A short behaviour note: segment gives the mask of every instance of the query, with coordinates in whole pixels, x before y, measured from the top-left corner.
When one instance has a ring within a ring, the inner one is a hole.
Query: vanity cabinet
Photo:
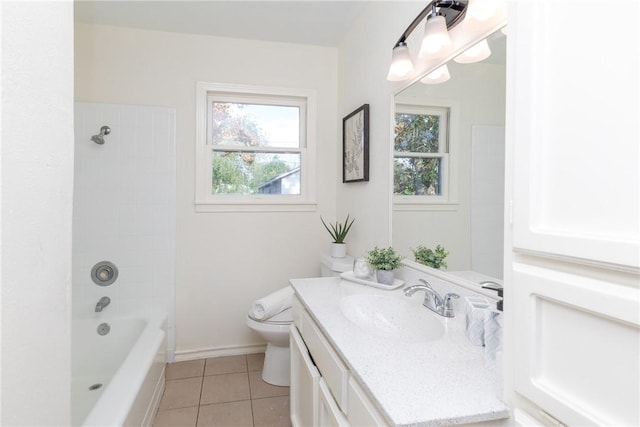
[[[371,400],[328,341],[318,326],[295,297],[293,301],[294,321],[290,330],[291,366],[291,382],[290,386],[291,406],[291,419],[293,427],[324,426],[336,427],[357,426],[386,426],[387,424]]]

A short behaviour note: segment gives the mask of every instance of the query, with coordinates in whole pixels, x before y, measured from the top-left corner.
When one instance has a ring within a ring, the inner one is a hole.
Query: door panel
[[[638,270],[640,266],[640,205],[638,196],[640,192],[640,127],[637,122],[640,114],[638,41],[640,37],[640,1],[622,1],[619,5],[624,12],[611,19],[603,19],[600,2],[540,0],[517,2],[517,13],[510,16],[509,28],[516,28],[509,36],[519,48],[508,51],[508,56],[514,55],[509,76],[514,76],[513,97],[517,102],[513,109],[515,175],[513,197],[513,249],[537,254]]]
[[[519,309],[515,314],[517,340],[519,344],[516,348],[516,389],[566,425],[640,425],[640,329],[638,316],[640,304],[637,290],[624,286],[524,264],[514,264],[514,302]]]

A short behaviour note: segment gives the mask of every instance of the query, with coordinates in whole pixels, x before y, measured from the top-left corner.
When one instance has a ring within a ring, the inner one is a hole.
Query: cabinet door
[[[348,400],[349,404],[348,419],[352,426],[357,427],[365,427],[376,426],[380,427],[388,425],[378,411],[376,407],[370,399],[367,394],[352,376],[348,383]]]
[[[326,383],[323,378],[320,378],[319,385],[319,426],[326,427],[347,427],[351,426],[337,405]]]
[[[290,396],[290,401],[291,419],[293,427],[310,427],[319,425],[318,420],[319,384],[320,375],[310,357],[306,346],[295,326],[291,324],[290,335],[291,367]]]

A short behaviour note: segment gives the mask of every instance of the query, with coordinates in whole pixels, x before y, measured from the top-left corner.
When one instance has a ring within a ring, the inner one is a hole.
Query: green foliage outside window
[[[215,102],[212,106],[211,139],[214,146],[218,145],[246,147],[247,151],[232,151],[214,150],[212,161],[212,194],[258,194],[260,186],[283,174],[300,167],[300,156],[296,153],[283,153],[253,152],[251,148],[266,147],[270,145],[264,132],[251,116],[243,112],[243,104]]]
[[[413,157],[408,155],[404,157],[398,154],[394,160],[394,194],[403,195],[438,195],[441,190],[440,185],[441,163],[438,157]],[[394,151],[404,153],[439,153],[439,145],[440,115],[396,113]]]
[[[279,157],[280,155],[240,152],[216,152],[213,157],[212,166],[213,170],[212,179],[212,194],[256,194],[260,186],[276,177],[294,169]]]

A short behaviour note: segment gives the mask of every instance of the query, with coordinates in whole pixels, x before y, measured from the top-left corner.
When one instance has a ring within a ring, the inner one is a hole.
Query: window
[[[416,105],[396,105],[394,136],[394,203],[416,204],[447,203],[451,202],[450,185],[450,170],[449,119],[450,107],[432,107]]]
[[[314,208],[315,154],[314,136],[315,122],[315,94],[311,91],[206,83],[198,83],[197,90],[198,105],[196,203],[196,211],[269,210],[308,210]]]

